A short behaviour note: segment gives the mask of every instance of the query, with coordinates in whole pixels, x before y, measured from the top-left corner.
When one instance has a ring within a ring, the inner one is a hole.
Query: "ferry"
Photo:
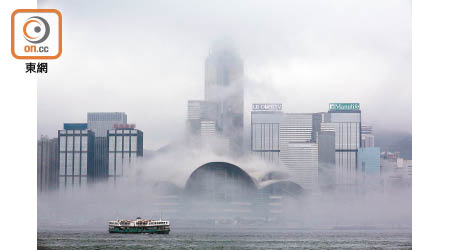
[[[169,234],[170,230],[170,222],[159,219],[160,220],[144,220],[139,217],[135,220],[123,220],[109,221],[109,233],[147,233],[154,234],[152,233],[163,234]]]

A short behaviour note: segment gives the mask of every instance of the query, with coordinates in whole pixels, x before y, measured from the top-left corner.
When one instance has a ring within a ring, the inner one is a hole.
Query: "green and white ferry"
[[[109,221],[109,233],[147,233],[168,234],[170,231],[170,222],[159,219],[160,220],[144,220],[139,217],[135,220],[123,220]]]

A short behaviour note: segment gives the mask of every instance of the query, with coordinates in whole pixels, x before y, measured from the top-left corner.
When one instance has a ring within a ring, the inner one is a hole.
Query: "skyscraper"
[[[38,192],[44,192],[56,189],[58,184],[58,147],[58,138],[50,139],[46,138],[48,137],[42,137],[37,143],[37,176]]]
[[[88,129],[95,133],[96,138],[97,137],[106,137],[107,131],[109,129],[113,129],[114,124],[126,124],[127,122],[127,117],[126,113],[122,112],[91,112],[87,114]]]
[[[213,102],[218,104],[218,120],[216,124],[222,135],[229,139],[231,150],[235,153],[241,153],[243,142],[243,113],[244,97],[243,74],[244,70],[242,61],[237,54],[232,48],[222,45],[216,44],[211,50],[205,62],[205,100],[209,102]]]
[[[305,113],[287,113],[283,115],[280,124],[280,161],[284,167],[288,169],[292,180],[307,189],[313,189],[317,188],[318,180],[318,147],[317,143],[313,141],[313,114]]]
[[[280,146],[279,142],[280,132],[280,123],[283,115],[282,108],[282,104],[252,104],[251,121],[251,149],[252,153],[273,164],[277,165],[279,164]]]
[[[59,156],[59,188],[64,189],[84,186],[94,178],[94,145],[95,137],[93,132],[87,129],[87,123],[64,123],[64,130],[58,130]]]
[[[358,148],[360,148],[361,138],[361,112],[359,103],[330,103],[328,113],[325,122],[328,123],[328,127],[333,127],[335,134],[335,150],[336,172],[336,184],[341,185],[352,185],[357,183],[357,156]]]
[[[139,157],[143,157],[143,132],[132,127],[126,126],[116,126],[116,128],[107,131],[109,162],[108,176],[109,182],[116,182],[117,178],[128,174],[131,169],[137,162]]]

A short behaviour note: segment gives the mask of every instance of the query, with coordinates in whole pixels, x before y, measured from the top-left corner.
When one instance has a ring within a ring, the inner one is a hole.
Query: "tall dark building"
[[[211,50],[205,62],[205,101],[217,103],[219,114],[217,125],[218,129],[224,137],[228,138],[231,151],[235,153],[241,153],[243,148],[243,115],[244,95],[243,76],[244,70],[242,60],[232,48],[222,45],[215,45]]]
[[[319,183],[321,187],[327,187],[335,185],[336,174],[335,167],[336,169],[335,160],[335,131],[328,131],[327,132],[325,128],[323,131],[319,131],[317,138],[318,146],[319,168]]]
[[[87,129],[87,123],[64,123],[64,130],[58,130],[59,166],[59,188],[62,189],[75,188],[84,186],[95,179],[94,148],[95,136],[93,132]]]
[[[58,184],[58,157],[57,159],[58,151],[58,138],[50,139],[43,137],[37,142],[37,176],[38,192],[44,192],[56,189]]]
[[[107,137],[95,137],[94,150],[95,151],[94,156],[94,164],[95,166],[94,171],[94,175],[97,180],[106,180],[108,176],[108,144]]]
[[[143,157],[143,132],[132,127],[126,127],[118,127],[107,131],[108,159],[108,182],[115,183],[117,179],[128,174],[133,166],[137,164],[138,158]]]

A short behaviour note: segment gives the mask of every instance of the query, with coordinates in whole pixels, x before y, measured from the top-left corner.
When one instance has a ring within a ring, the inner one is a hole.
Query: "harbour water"
[[[110,234],[105,230],[95,230],[91,231],[71,230],[38,231],[37,240],[38,249],[412,249],[412,234],[410,229],[384,229],[362,230],[306,230],[244,229],[173,229],[168,235],[144,234]]]

